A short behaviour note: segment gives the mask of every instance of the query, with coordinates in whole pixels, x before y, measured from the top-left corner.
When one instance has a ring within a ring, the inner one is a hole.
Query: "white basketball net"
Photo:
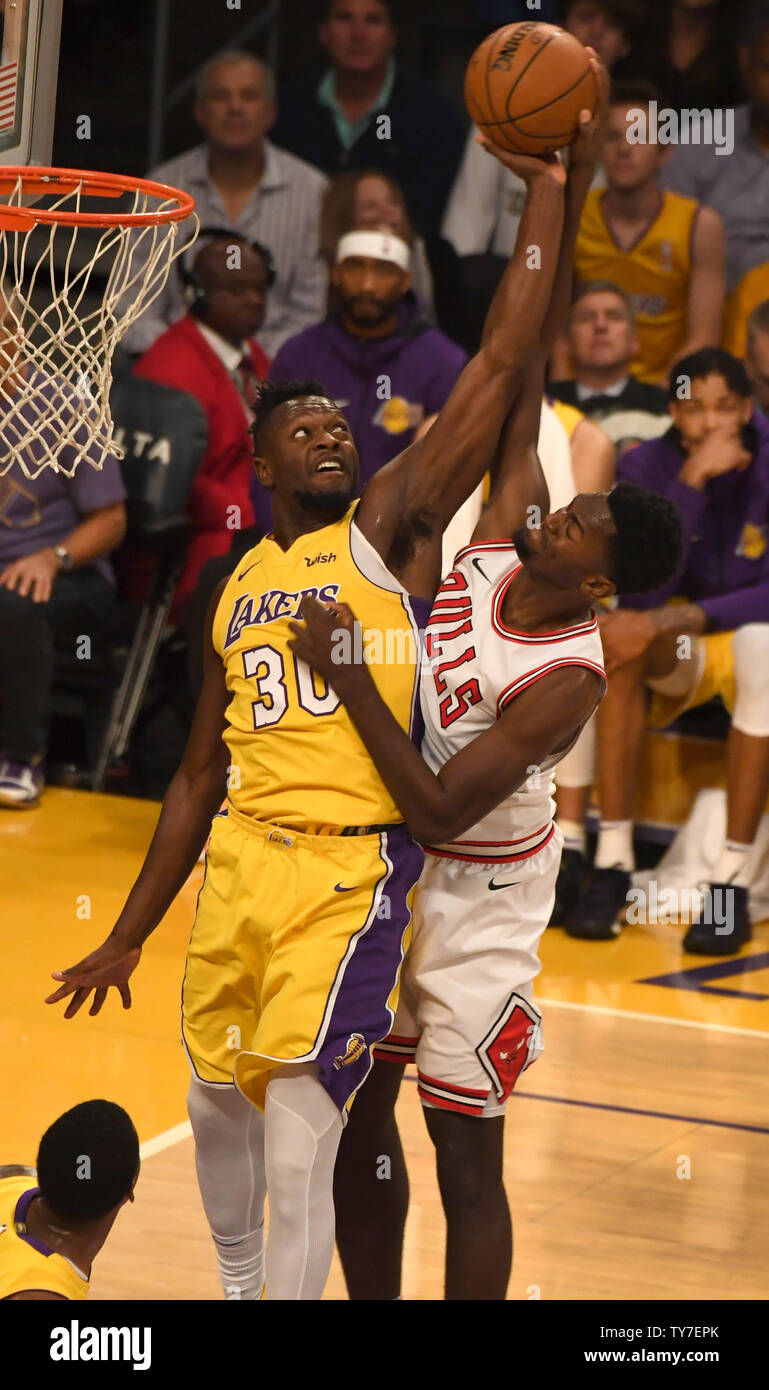
[[[26,230],[0,230],[0,476],[17,463],[28,478],[35,478],[46,466],[72,476],[82,459],[99,470],[108,454],[120,459],[125,452],[112,442],[113,424],[109,403],[113,351],[124,332],[161,293],[174,260],[197,235],[198,222],[193,213],[186,221],[183,235],[176,220],[140,227],[128,225],[101,227],[41,223]],[[122,195],[131,202],[130,213],[160,212],[177,206],[171,198],[164,201],[144,189]],[[88,211],[87,193],[80,182],[48,204],[49,210]],[[2,203],[22,206],[22,179]]]

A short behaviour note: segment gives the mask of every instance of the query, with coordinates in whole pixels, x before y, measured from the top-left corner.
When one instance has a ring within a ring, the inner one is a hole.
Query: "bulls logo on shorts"
[[[508,1099],[522,1071],[536,1059],[543,1047],[541,1036],[541,1016],[531,1003],[519,995],[513,993],[486,1037],[476,1050],[477,1055],[492,1083],[498,1100],[502,1103]]]

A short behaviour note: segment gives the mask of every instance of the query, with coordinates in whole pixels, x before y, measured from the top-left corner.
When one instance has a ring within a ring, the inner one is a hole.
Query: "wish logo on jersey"
[[[332,583],[321,587],[309,587],[293,593],[278,589],[267,591],[257,598],[250,595],[242,595],[236,600],[228,624],[224,645],[225,650],[233,644],[247,627],[268,624],[283,618],[298,616],[304,597],[318,598],[322,602],[328,603],[338,599],[339,585]]]

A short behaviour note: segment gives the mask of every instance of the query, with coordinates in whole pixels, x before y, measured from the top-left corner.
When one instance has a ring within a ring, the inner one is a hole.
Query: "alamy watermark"
[[[693,145],[714,146],[717,156],[731,155],[734,150],[734,110],[730,108],[718,108],[710,110],[661,108],[656,100],[651,100],[647,106],[628,108],[627,115],[627,144]]]
[[[704,925],[715,927],[715,935],[733,935],[735,925],[734,890],[731,886],[711,888],[704,892],[698,889],[659,888],[656,880],[652,879],[646,888],[631,888],[628,892],[624,917],[628,924],[665,925],[697,919]]]

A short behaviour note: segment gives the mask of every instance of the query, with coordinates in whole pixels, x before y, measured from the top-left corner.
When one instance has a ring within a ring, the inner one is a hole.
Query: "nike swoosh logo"
[[[493,891],[513,886],[516,886],[523,881],[516,881],[508,883],[495,883],[493,879],[489,881],[489,889]]]
[[[347,892],[354,891],[355,886],[347,887],[337,884],[334,889],[335,892]]]
[[[238,575],[238,582],[242,581],[251,570],[256,567],[256,565],[260,563],[259,560],[252,565],[247,568],[244,572]]]
[[[472,559],[472,564],[478,571],[487,583],[489,582],[488,577],[484,572],[481,567],[479,560],[476,557]]]

